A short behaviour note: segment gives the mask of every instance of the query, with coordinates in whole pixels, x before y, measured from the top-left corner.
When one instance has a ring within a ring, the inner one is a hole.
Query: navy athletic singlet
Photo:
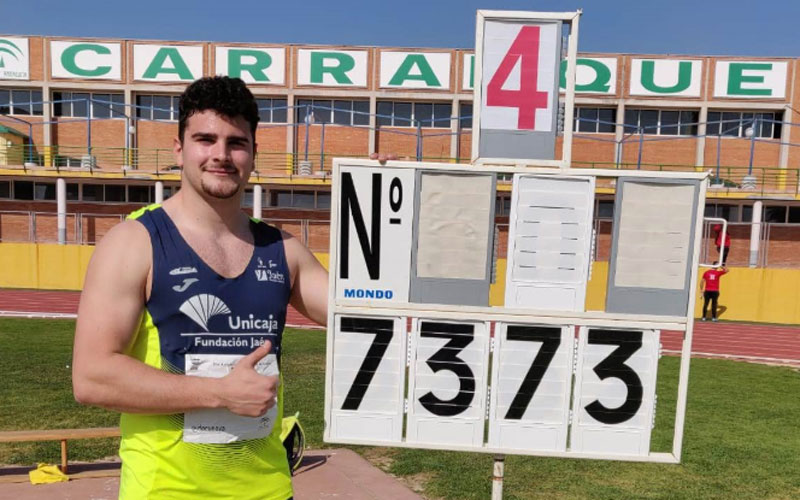
[[[265,375],[279,375],[281,340],[291,288],[281,231],[262,223],[251,221],[250,226],[254,239],[253,255],[244,272],[235,278],[223,278],[207,265],[186,242],[162,207],[155,205],[136,212],[129,217],[142,223],[149,233],[152,246],[152,287],[138,332],[128,354],[155,368],[188,376],[221,377],[227,374],[238,360],[268,340],[272,343],[271,353],[256,365],[256,370]],[[240,417],[225,409],[206,409],[173,415],[123,414],[121,420],[122,439],[120,453],[123,463],[120,491],[121,499],[164,498],[212,498],[284,500],[292,496],[291,481],[285,452],[280,437],[283,397],[282,385],[276,405],[261,418]]]

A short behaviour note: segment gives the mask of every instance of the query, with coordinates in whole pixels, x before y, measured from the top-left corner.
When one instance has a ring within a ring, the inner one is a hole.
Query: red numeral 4
[[[538,91],[537,86],[540,28],[536,26],[523,26],[487,86],[487,106],[518,108],[518,129],[535,129],[535,110],[548,108],[548,93]],[[519,90],[504,90],[502,87],[507,80],[518,59],[521,60],[520,86]]]

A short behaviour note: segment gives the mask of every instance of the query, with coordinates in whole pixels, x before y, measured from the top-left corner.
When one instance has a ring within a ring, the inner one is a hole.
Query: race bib
[[[193,443],[216,444],[263,438],[271,434],[277,415],[278,410],[277,403],[260,417],[248,417],[237,415],[226,409],[205,409],[186,412],[184,418],[183,441]],[[230,373],[236,363],[244,356],[240,355],[205,354],[186,354],[185,359],[185,375],[190,376],[220,378]],[[257,363],[255,370],[262,375],[275,376],[279,374],[276,355],[270,354]]]

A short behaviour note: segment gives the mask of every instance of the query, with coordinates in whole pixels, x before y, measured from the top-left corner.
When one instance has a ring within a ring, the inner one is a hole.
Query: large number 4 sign
[[[497,22],[486,22],[483,61],[483,84],[484,96],[480,119],[482,129],[525,130],[543,132],[553,131],[554,109],[557,101],[556,70],[560,61],[556,55],[560,46],[558,24],[544,23],[537,25],[522,25]]]
[[[473,119],[473,129],[479,132],[472,137],[472,160],[477,163],[513,160],[526,160],[529,165],[570,168],[572,130],[565,130],[560,160],[556,160],[556,138],[559,120],[560,68],[564,58],[562,33],[569,31],[567,57],[567,88],[563,122],[571,122],[574,97],[574,62],[577,57],[577,26],[580,13],[535,13],[517,18],[509,18],[507,13],[492,11],[478,11],[475,68],[475,115]]]
[[[486,103],[487,107],[497,107],[516,108],[518,112],[517,128],[535,130],[536,126],[536,109],[547,110],[550,106],[548,100],[549,92],[538,90],[539,57],[541,28],[537,26],[522,26],[508,51],[500,62],[496,71],[487,84]],[[517,69],[515,76],[519,80],[514,83],[510,82],[512,70]],[[505,87],[508,82],[512,86],[518,89],[509,89]]]

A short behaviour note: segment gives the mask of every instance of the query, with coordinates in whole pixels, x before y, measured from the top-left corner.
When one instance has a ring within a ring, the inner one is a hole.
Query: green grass
[[[800,374],[797,370],[719,360],[692,360],[683,459],[681,465],[671,465],[507,456],[504,499],[800,499]],[[118,417],[112,412],[82,407],[72,401],[69,374],[73,321],[55,321],[0,319],[0,426],[1,430],[115,425]],[[427,499],[489,499],[492,456],[486,454],[357,447],[359,451],[391,473],[422,487]],[[300,412],[310,447],[322,447],[323,420],[325,332],[290,330],[285,336],[283,365],[287,413]],[[670,451],[672,444],[672,425],[677,389],[678,358],[664,357],[659,366],[658,411],[652,442],[653,451]],[[0,444],[0,463],[30,464],[39,461],[58,462],[58,443]],[[88,460],[116,454],[116,440],[84,440],[70,444],[70,458]]]

